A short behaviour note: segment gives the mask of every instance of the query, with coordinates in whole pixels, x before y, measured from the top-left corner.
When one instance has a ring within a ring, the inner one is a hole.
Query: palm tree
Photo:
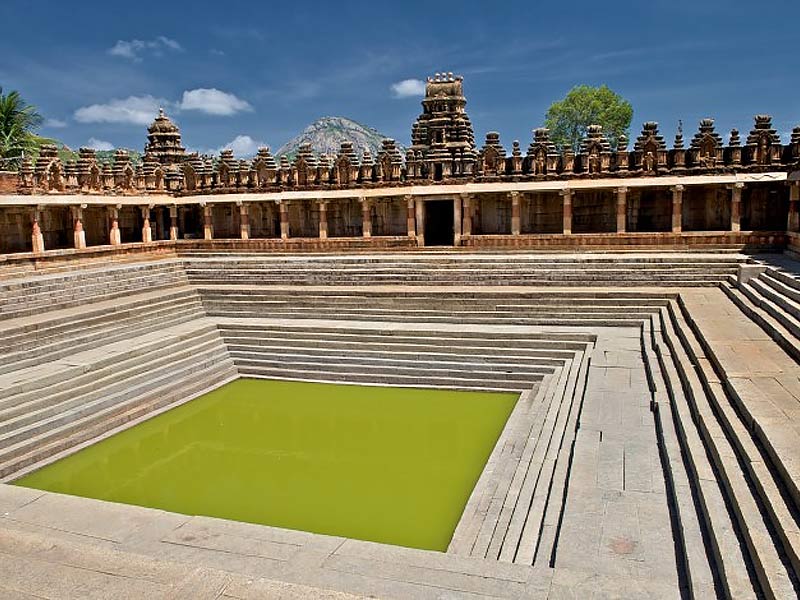
[[[12,91],[7,94],[3,94],[3,90],[0,86],[0,169],[18,169],[22,155],[34,153],[39,146],[40,138],[33,133],[42,124],[43,119],[34,106],[27,103],[17,91]]]

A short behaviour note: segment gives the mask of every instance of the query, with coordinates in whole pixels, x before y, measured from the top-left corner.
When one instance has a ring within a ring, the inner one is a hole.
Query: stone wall
[[[16,172],[4,171],[0,171],[0,194],[11,194],[16,193],[18,181],[18,175]]]
[[[561,233],[563,229],[563,208],[561,196],[556,192],[543,192],[539,193],[522,194],[521,199],[521,233],[525,234],[538,233]]]
[[[668,188],[654,189],[630,190],[627,195],[626,218],[626,230],[632,232],[667,232],[672,230],[672,193]]]
[[[717,186],[691,186],[686,188],[683,194],[683,206],[682,227],[684,231],[724,231],[731,229],[731,211],[730,207],[731,191],[725,187]]]

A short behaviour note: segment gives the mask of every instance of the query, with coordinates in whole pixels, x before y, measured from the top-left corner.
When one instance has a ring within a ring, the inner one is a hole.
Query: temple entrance
[[[450,246],[454,245],[454,204],[452,200],[430,200],[424,202],[425,212],[425,225],[424,230],[425,246]]]

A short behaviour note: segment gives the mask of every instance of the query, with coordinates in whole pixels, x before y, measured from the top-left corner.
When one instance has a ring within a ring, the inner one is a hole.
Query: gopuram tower
[[[422,169],[422,174],[427,178],[439,180],[471,175],[477,155],[472,125],[465,109],[466,101],[463,91],[463,78],[449,73],[443,74],[437,73],[433,78],[429,77],[426,85],[425,96],[422,102],[423,112],[412,126],[411,149],[414,159]]]
[[[181,136],[179,128],[165,114],[163,109],[159,109],[159,113],[155,120],[148,128],[148,142],[145,147],[144,162],[155,162],[165,165],[182,163],[186,156],[185,148],[181,144]]]

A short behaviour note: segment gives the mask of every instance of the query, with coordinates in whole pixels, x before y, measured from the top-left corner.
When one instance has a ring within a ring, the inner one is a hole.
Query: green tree
[[[587,126],[594,124],[601,125],[613,149],[616,149],[619,138],[622,134],[628,134],[633,112],[631,104],[606,86],[594,87],[586,85],[580,85],[573,88],[563,100],[553,103],[548,110],[545,119],[545,126],[550,129],[551,138],[560,149],[572,148],[576,153],[579,149],[581,140],[586,136]]]
[[[0,169],[18,169],[22,154],[33,154],[37,151],[42,139],[35,135],[35,132],[44,120],[33,105],[28,104],[16,90],[5,94],[0,86]]]

